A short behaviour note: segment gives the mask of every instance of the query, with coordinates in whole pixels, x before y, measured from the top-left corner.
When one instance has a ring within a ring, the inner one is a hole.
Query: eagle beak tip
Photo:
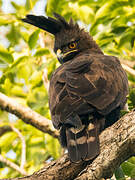
[[[63,57],[63,54],[61,50],[59,48],[56,53],[58,59],[60,63],[64,62],[62,61]]]

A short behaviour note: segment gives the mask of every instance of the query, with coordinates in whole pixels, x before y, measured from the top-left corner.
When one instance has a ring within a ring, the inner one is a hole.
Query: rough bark
[[[33,174],[33,175],[22,178],[20,179],[29,180],[44,180],[42,179],[49,180],[70,180],[74,179],[79,180],[84,180],[88,179],[93,180],[98,180],[102,178],[107,178],[111,176],[115,170],[115,169],[119,167],[119,165],[127,159],[134,155],[135,155],[135,111],[131,111],[133,112],[128,113],[112,126],[103,131],[100,136],[100,147],[101,151],[99,156],[92,161],[94,162],[89,163],[89,165],[83,162],[79,164],[75,164],[70,162],[67,156],[68,155],[65,155],[56,161],[54,161],[45,165],[44,168]],[[18,180],[21,178],[16,178],[13,180]]]

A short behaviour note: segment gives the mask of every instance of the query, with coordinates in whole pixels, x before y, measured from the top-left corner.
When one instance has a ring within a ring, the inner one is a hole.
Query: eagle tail
[[[85,161],[90,160],[91,160],[96,157],[99,153],[100,152],[99,143],[99,139],[100,125],[98,121],[94,119],[87,125],[81,125],[83,126],[79,129],[78,129],[74,127],[66,128],[67,147],[68,151],[69,158],[70,158],[72,162],[79,162],[83,160]]]

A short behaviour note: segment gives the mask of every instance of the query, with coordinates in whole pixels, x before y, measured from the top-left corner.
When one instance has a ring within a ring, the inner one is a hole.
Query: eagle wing
[[[50,108],[54,121],[57,119],[58,122],[54,122],[54,125],[57,124],[56,126],[62,121],[69,115],[74,112],[78,112],[80,114],[85,114],[87,110],[89,112],[95,109],[101,114],[106,115],[110,113],[114,109],[119,106],[123,107],[126,101],[126,96],[128,93],[128,82],[126,74],[117,58],[112,56],[107,56],[99,54],[84,54],[86,55],[79,56],[70,62],[65,63],[58,68],[54,73],[51,79],[50,84],[49,96],[50,98]]]

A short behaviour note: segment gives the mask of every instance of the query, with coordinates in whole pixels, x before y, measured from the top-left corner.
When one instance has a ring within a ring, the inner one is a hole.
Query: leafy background
[[[22,22],[20,19],[29,13],[47,15],[51,16],[54,11],[64,16],[67,21],[72,16],[75,21],[76,21],[90,33],[99,45],[105,54],[118,56],[121,60],[121,62],[129,66],[130,68],[135,69],[135,0],[113,0],[109,1],[103,0],[49,0],[46,1],[40,0],[24,0],[19,2],[18,0],[0,0],[0,91],[24,105],[29,107],[49,119],[51,119],[48,107],[48,95],[47,93],[49,80],[52,73],[59,65],[55,55],[52,50],[53,46],[53,38],[50,34],[32,26]],[[63,152],[57,140],[31,126],[26,124],[12,114],[0,110],[0,127],[11,124],[19,130],[25,138],[26,144],[26,158],[25,169],[28,174],[40,169],[44,164],[61,156]],[[12,131],[6,133],[0,137],[0,154],[12,162],[20,165],[21,157],[21,142],[16,132]],[[115,179],[126,179],[135,177],[135,157],[133,157],[123,163],[119,169],[115,173]],[[135,106],[135,77],[132,73],[128,72],[128,76],[130,88],[128,100],[129,110],[133,109]],[[22,176],[20,173],[0,162],[0,178],[5,178],[18,177]]]

